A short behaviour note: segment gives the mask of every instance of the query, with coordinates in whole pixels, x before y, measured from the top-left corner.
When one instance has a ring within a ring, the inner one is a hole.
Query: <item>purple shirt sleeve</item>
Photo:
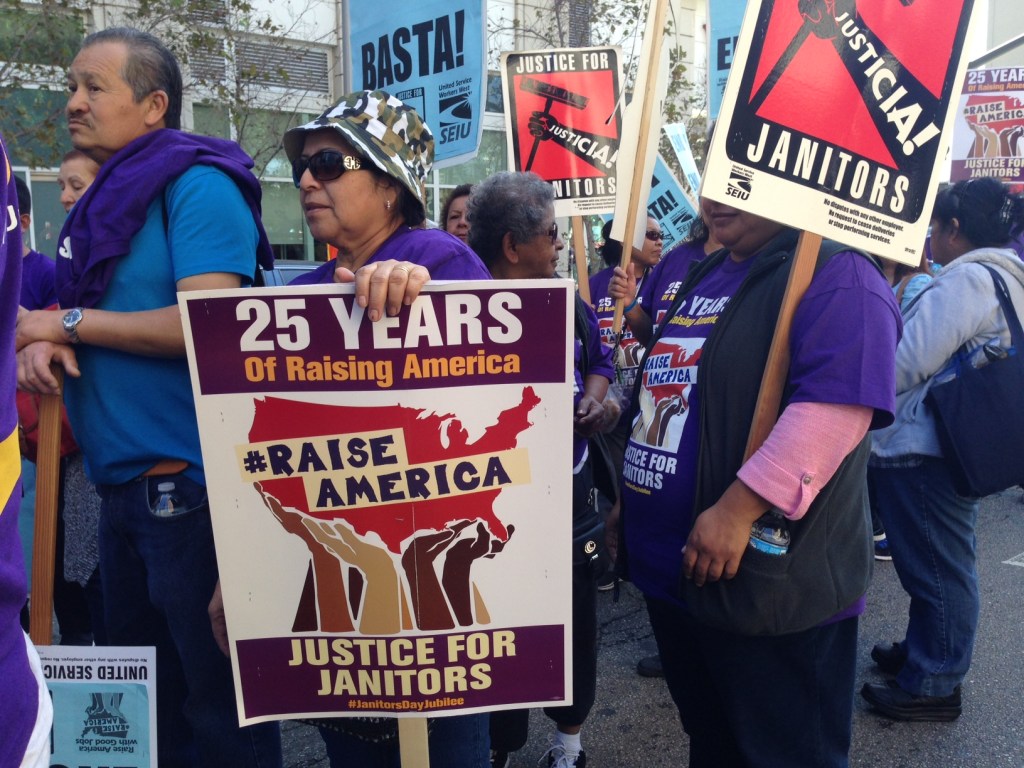
[[[333,282],[333,277],[336,266],[336,259],[331,259],[314,270],[301,273],[290,281],[289,285],[305,285],[328,284]]]
[[[57,298],[55,284],[55,263],[44,254],[31,250],[23,259],[20,305],[30,310],[44,309],[57,303]]]
[[[610,381],[614,380],[615,373],[612,352],[611,348],[601,343],[597,318],[595,312],[589,305],[585,305],[589,330],[588,341],[589,366],[588,375],[600,375],[606,377]]]
[[[391,259],[411,262],[427,268],[432,279],[459,280],[490,280],[491,276],[477,255],[458,239],[439,230],[413,229],[403,228],[393,234],[366,263],[373,263]],[[303,273],[291,281],[290,285],[327,284],[333,282],[337,260],[331,260],[312,271]]]
[[[809,402],[866,405],[875,410],[872,429],[892,423],[895,404],[895,351],[902,329],[901,317],[891,289],[878,269],[861,255],[853,252],[844,252],[836,255],[816,274],[795,313],[791,338],[790,384],[792,389],[791,402]]]

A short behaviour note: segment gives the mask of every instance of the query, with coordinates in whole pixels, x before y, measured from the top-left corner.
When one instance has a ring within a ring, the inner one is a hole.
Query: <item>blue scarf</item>
[[[93,307],[100,301],[113,274],[119,258],[128,254],[132,237],[143,227],[150,203],[163,194],[168,184],[197,164],[212,166],[228,175],[239,188],[251,211],[259,233],[256,257],[259,264],[267,269],[273,267],[273,253],[261,220],[261,190],[258,179],[252,174],[253,161],[236,143],[223,139],[189,134],[170,129],[160,129],[135,139],[103,164],[95,181],[71,210],[61,231],[56,269],[56,286],[61,307]]]

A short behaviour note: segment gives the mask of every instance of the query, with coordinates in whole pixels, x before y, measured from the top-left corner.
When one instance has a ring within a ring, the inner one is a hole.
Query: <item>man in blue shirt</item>
[[[280,736],[276,723],[239,728],[230,662],[218,649],[206,610],[219,579],[177,292],[238,287],[250,281],[258,262],[272,264],[270,248],[260,220],[260,192],[250,158],[233,143],[180,132],[182,82],[177,62],[160,40],[138,30],[115,28],[88,35],[69,70],[67,116],[73,145],[102,166],[95,182],[72,209],[60,237],[56,280],[61,312],[31,312],[18,323],[20,386],[38,392],[56,392],[49,362],[62,364],[67,374],[65,402],[90,475],[103,499],[100,527],[101,570],[109,641],[115,645],[148,645],[157,647],[158,742],[160,766],[280,766]],[[154,514],[156,498],[168,489],[175,496],[174,515]]]

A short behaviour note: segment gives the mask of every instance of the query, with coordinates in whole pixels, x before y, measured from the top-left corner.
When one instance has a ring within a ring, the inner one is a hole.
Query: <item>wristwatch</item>
[[[76,344],[80,342],[80,338],[77,329],[84,316],[82,308],[75,308],[70,310],[63,315],[62,322],[63,329],[69,340],[72,344]]]

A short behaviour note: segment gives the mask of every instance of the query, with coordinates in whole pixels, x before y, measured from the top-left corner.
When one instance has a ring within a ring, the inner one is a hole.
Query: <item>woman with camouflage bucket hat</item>
[[[283,141],[306,220],[315,239],[338,248],[338,258],[294,281],[307,284],[353,279],[350,274],[360,269],[359,279],[371,282],[371,300],[386,293],[388,314],[398,313],[407,285],[417,291],[429,279],[489,279],[490,275],[475,254],[462,242],[442,231],[426,229],[426,198],[425,181],[433,162],[434,144],[431,131],[414,109],[384,91],[361,91],[347,95],[313,121],[285,132]]]
[[[429,279],[471,280],[490,279],[490,273],[464,242],[442,230],[426,229],[426,196],[424,183],[432,164],[434,148],[432,133],[414,109],[384,91],[361,91],[347,95],[312,122],[287,131],[283,139],[304,214],[314,238],[338,248],[337,258],[295,280],[293,285],[353,281],[369,289],[368,315],[372,321],[382,317],[375,307],[384,306],[386,315],[395,315]],[[332,768],[398,767],[400,762],[396,720],[392,718],[338,718],[318,721]],[[484,714],[437,718],[429,721],[430,764],[452,768],[487,768],[489,764],[488,716]]]

